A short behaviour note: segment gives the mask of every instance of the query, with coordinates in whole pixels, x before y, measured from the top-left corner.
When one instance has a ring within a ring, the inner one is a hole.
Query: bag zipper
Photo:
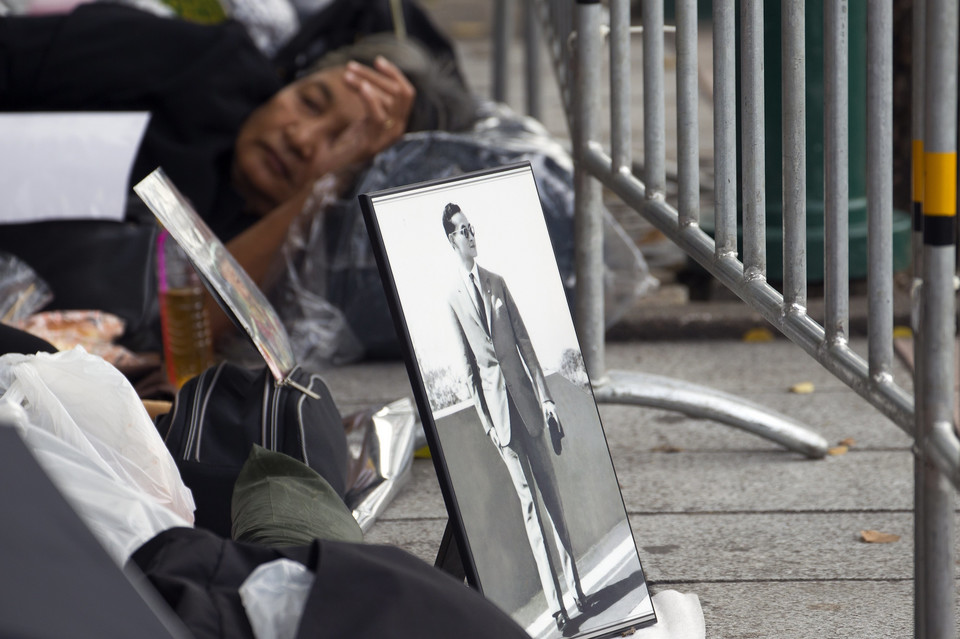
[[[268,374],[264,376],[264,384],[261,405],[261,438],[260,445],[269,450],[272,450],[269,445],[268,441],[270,417],[270,409],[272,382],[272,377]]]
[[[208,372],[204,371],[198,378],[194,393],[186,419],[186,439],[182,451],[183,458],[186,460],[190,458],[190,453],[193,448],[197,429],[200,427],[197,421],[197,417],[202,389]]]
[[[303,415],[303,404],[308,398],[307,394],[301,393],[297,403],[298,426],[300,447],[301,447],[302,459],[305,464],[309,465],[309,461],[307,451],[305,431]],[[318,374],[314,373],[310,375],[307,386],[309,390],[313,391],[314,382],[319,379],[322,383],[322,377]]]
[[[212,379],[203,394],[203,399],[196,428],[196,437],[195,441],[196,445],[194,456],[195,461],[200,461],[203,426],[206,411],[218,379],[226,362],[221,362],[214,370]],[[211,369],[207,369],[201,376],[201,384],[209,373]]]

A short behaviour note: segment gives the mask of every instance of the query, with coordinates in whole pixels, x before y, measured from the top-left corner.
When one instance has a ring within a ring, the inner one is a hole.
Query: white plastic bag
[[[50,433],[90,460],[103,472],[123,485],[131,487],[153,499],[192,526],[195,507],[191,492],[183,483],[175,463],[132,386],[120,372],[101,358],[86,353],[81,346],[69,351],[31,355],[9,354],[0,357],[0,398],[23,407],[30,424]]]
[[[35,459],[119,567],[123,566],[133,552],[162,531],[172,527],[189,526],[188,522],[135,487],[127,484],[117,475],[109,471],[95,460],[49,432],[32,424],[24,408],[8,399],[0,399],[0,421],[17,429]]]

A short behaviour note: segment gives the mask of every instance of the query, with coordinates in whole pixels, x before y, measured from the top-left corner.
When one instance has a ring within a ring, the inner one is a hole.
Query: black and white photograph
[[[605,637],[655,622],[655,616],[626,512],[546,227],[532,168],[525,163],[456,178],[362,195],[361,202],[387,290],[408,348],[408,367],[453,525],[459,526],[462,556],[468,575],[484,595],[508,613],[534,638]]]

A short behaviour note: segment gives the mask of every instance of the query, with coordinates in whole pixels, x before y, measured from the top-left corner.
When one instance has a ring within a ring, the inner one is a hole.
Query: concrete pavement
[[[796,418],[847,452],[814,461],[731,427],[662,410],[602,404],[600,413],[651,592],[670,588],[700,596],[709,638],[910,636],[912,632],[912,460],[909,437],[785,339],[759,343],[725,340],[619,342],[607,348],[608,367],[662,374],[730,392]],[[368,542],[399,545],[429,562],[434,561],[447,518],[432,462],[418,459],[410,482],[367,534]],[[331,372],[327,381],[344,412],[411,394],[402,363],[360,363]],[[899,536],[890,543],[865,543],[860,536],[867,529]],[[789,390],[799,382],[813,383],[813,394],[797,394]],[[896,374],[909,385],[909,373],[900,368]]]

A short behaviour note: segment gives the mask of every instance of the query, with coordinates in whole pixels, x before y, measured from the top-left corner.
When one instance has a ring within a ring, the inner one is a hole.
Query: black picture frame
[[[509,614],[534,637],[609,637],[657,621],[557,266],[530,163],[523,163],[359,195],[360,203],[394,321],[404,347],[406,366],[432,455],[466,581]],[[564,552],[573,559],[578,578],[562,559]],[[472,281],[466,269],[478,264]],[[478,292],[469,286],[479,280]]]

